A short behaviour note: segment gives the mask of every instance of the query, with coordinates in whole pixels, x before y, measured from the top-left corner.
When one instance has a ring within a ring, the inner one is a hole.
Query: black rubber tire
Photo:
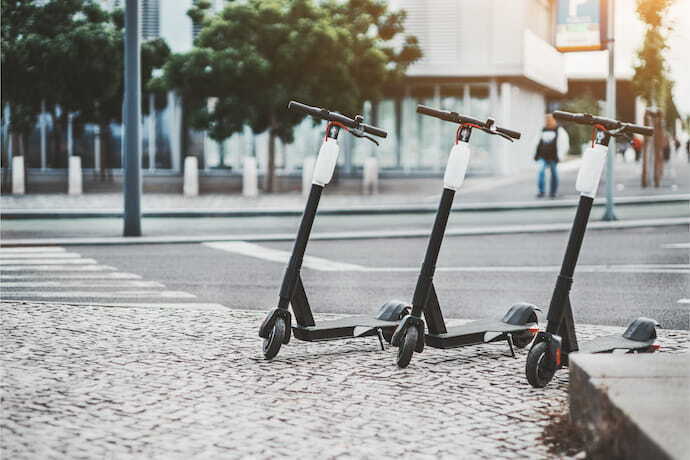
[[[410,362],[418,341],[418,331],[416,327],[408,327],[398,349],[397,359],[396,361],[399,368],[406,368]]]
[[[531,349],[527,357],[526,366],[526,377],[531,386],[535,388],[543,388],[552,380],[555,371],[547,370],[544,366],[544,361],[546,357],[547,342],[540,342]]]
[[[512,335],[513,343],[514,346],[521,349],[527,347],[533,340],[535,336],[528,331],[525,331],[520,333]]]
[[[284,318],[276,318],[274,325],[268,338],[264,339],[263,344],[263,352],[265,359],[269,360],[274,358],[278,353],[285,338],[286,330],[286,324]]]

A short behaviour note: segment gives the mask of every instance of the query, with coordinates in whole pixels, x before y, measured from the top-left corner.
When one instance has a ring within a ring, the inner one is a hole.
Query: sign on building
[[[556,47],[560,52],[582,51],[601,50],[606,49],[606,0],[557,0],[555,36]]]

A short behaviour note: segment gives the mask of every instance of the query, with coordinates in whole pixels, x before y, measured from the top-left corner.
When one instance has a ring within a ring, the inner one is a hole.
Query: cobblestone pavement
[[[309,344],[293,340],[272,363],[262,360],[257,330],[263,313],[219,309],[197,310],[190,308],[120,308],[13,302],[0,304],[2,319],[2,414],[0,418],[1,458],[264,458],[281,457],[304,458],[494,458],[498,457],[541,458],[549,456],[539,439],[549,413],[567,400],[567,372],[560,372],[548,388],[535,391],[524,379],[525,350],[520,350],[518,359],[507,358],[505,345],[487,345],[447,351],[427,349],[404,371],[394,365],[394,348],[379,352],[376,338]],[[659,330],[660,340],[664,351],[687,350],[688,331]],[[582,338],[619,329],[607,327],[582,326],[578,329]]]

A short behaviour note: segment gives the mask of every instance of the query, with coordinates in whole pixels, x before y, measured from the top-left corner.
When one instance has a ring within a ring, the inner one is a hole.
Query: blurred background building
[[[440,174],[453,139],[455,126],[415,114],[415,108],[418,103],[469,114],[479,118],[493,116],[498,124],[523,132],[523,140],[513,144],[478,132],[473,137],[475,152],[470,165],[470,174],[506,175],[532,167],[533,140],[541,129],[544,113],[557,107],[562,100],[590,91],[596,99],[604,99],[606,52],[563,54],[554,49],[554,2],[549,0],[390,0],[391,7],[407,10],[406,32],[418,37],[425,57],[409,68],[404,91],[388,94],[382,102],[364,107],[365,117],[389,131],[389,138],[378,148],[344,137],[338,173],[341,177],[360,175],[364,157],[376,154],[383,176],[427,176]],[[248,129],[218,144],[201,132],[190,132],[188,152],[181,152],[181,110],[179,98],[169,93],[166,106],[143,118],[143,167],[147,183],[179,182],[184,155],[198,155],[204,178],[224,178],[224,183],[238,182],[244,156],[256,155],[260,171],[265,168],[267,135],[255,135]],[[174,53],[191,49],[196,31],[186,12],[195,0],[141,0],[142,39],[163,37]],[[632,61],[643,27],[636,21],[633,0],[618,0],[617,31],[618,115],[629,121],[639,121],[641,108],[631,93]],[[43,117],[44,130],[38,126],[30,140],[26,162],[34,184],[43,182],[63,188],[67,159],[40,150],[51,148],[49,143],[40,141],[53,128],[48,117]],[[306,119],[296,130],[294,144],[278,146],[277,167],[279,177],[299,176],[304,156],[315,154],[322,137],[321,128]],[[74,142],[75,153],[81,156],[84,170],[97,170],[100,166],[93,152],[97,134],[95,127],[88,127]],[[121,152],[121,127],[113,126],[112,152]],[[122,7],[125,0],[100,0],[107,9]],[[620,34],[630,23],[641,29],[639,35]],[[116,175],[122,164],[121,155],[113,161]],[[213,0],[213,8],[220,10],[225,0]],[[319,101],[304,101],[318,105]]]

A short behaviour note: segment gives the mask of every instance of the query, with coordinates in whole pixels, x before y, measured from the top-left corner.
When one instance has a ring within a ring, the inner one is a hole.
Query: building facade
[[[377,150],[367,143],[344,138],[339,173],[343,175],[359,175],[365,156],[377,155],[383,175],[439,175],[453,141],[455,126],[416,114],[416,104],[424,104],[483,118],[493,116],[498,124],[523,132],[523,140],[513,143],[477,132],[472,140],[475,152],[470,165],[470,173],[506,175],[528,168],[532,163],[533,139],[541,128],[548,99],[562,97],[568,91],[564,57],[553,48],[553,2],[548,0],[390,0],[390,8],[407,10],[406,32],[418,37],[425,56],[409,69],[404,90],[398,94],[389,94],[379,104],[365,104],[364,115],[389,131],[389,136]],[[201,132],[191,134],[188,153],[180,150],[181,108],[175,94],[168,94],[167,107],[143,118],[142,160],[146,175],[180,175],[184,155],[198,155],[204,174],[240,174],[243,156],[256,155],[260,171],[266,166],[267,134],[254,135],[249,128],[218,144]],[[143,40],[162,36],[174,52],[183,52],[191,48],[195,31],[186,13],[194,0],[141,0]],[[304,157],[316,153],[322,135],[321,128],[306,120],[297,129],[294,144],[278,145],[278,175],[299,174]],[[49,117],[43,117],[30,141],[26,163],[30,169],[47,171],[66,168],[67,159],[55,158],[44,138],[52,128]],[[84,169],[99,170],[98,146],[99,136],[94,127],[88,127],[77,137],[71,138],[73,153],[80,155]],[[113,126],[112,152],[121,152],[121,126]],[[124,0],[101,0],[107,8],[120,7]],[[122,166],[121,157],[110,162],[115,169]],[[214,0],[213,8],[221,9],[224,0]]]

